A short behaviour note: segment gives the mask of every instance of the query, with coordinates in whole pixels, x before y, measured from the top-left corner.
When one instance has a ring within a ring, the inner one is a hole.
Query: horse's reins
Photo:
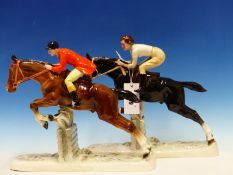
[[[47,69],[43,70],[42,71],[35,74],[31,76],[27,77],[25,77],[21,69],[19,63],[20,65],[20,61],[17,61],[16,66],[16,72],[14,80],[13,85],[14,88],[18,86],[21,83],[34,78],[40,76],[40,75],[46,73],[44,72],[48,72],[48,70]],[[107,74],[114,71],[118,69],[120,69],[123,75],[125,76],[126,74],[125,70],[120,66],[118,66],[114,68],[105,72],[94,77],[91,79],[94,79]],[[18,76],[18,73],[19,71],[22,77],[22,79],[21,80],[17,80]]]
[[[105,72],[101,74],[97,75],[91,79],[94,79],[107,74],[116,70],[120,68],[123,75],[125,76],[126,74],[125,70],[120,66],[118,66]]]
[[[27,77],[25,77],[21,69],[19,63],[20,65],[20,61],[17,61],[16,66],[16,73],[15,78],[13,84],[14,89],[16,87],[21,83],[34,78],[40,76],[40,75],[46,73],[44,72],[48,72],[48,71],[47,69],[43,70],[42,71],[35,74],[31,76]],[[17,80],[18,76],[18,73],[19,71],[22,76],[22,79],[21,80]]]

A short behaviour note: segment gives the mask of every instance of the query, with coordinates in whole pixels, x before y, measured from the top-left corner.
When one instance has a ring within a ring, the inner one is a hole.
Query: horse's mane
[[[98,59],[104,59],[109,62],[113,62],[112,63],[118,60],[120,58],[116,58],[102,57],[93,57],[93,59],[98,58],[96,59],[100,58]],[[122,60],[121,59],[122,62],[127,63],[126,61]]]
[[[19,60],[23,63],[38,64],[42,66],[43,68],[44,66],[44,65],[48,64],[52,66],[52,65],[51,63],[38,60],[30,59],[21,59]],[[67,69],[61,72],[62,73],[57,73],[50,71],[50,72],[54,77],[54,75],[58,77],[60,77],[64,79],[69,73],[70,71]],[[30,70],[32,69],[28,68],[26,69]]]
[[[119,66],[114,62],[116,61],[120,58],[116,58],[102,57],[93,57],[93,59],[104,59],[106,65],[111,64],[111,66]],[[126,71],[128,71],[128,68],[124,67],[121,67]],[[123,60],[120,60],[123,62],[127,64],[129,62],[127,62]]]
[[[46,64],[53,65],[51,63],[37,60],[29,59],[23,59],[20,61],[24,62],[35,63],[44,65]]]

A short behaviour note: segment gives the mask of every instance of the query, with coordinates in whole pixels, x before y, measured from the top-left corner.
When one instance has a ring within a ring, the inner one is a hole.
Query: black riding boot
[[[70,95],[71,97],[73,102],[75,102],[75,104],[73,105],[78,106],[81,104],[79,99],[76,93],[76,91],[72,91],[71,93],[70,91]]]
[[[142,93],[146,92],[145,91],[145,89],[147,85],[147,77],[146,79],[147,75],[145,74],[140,74],[139,84],[140,82],[139,86],[141,87],[137,90],[135,90],[135,92]]]

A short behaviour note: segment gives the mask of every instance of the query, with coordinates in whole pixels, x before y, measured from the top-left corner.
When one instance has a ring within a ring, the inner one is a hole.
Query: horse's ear
[[[11,58],[13,61],[17,61],[17,58],[15,54],[14,53],[11,57]]]
[[[89,53],[86,53],[86,58],[88,58],[91,62],[92,60],[92,58]]]

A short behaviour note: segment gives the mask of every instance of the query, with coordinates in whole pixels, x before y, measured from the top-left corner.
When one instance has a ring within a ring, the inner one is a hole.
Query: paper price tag
[[[124,100],[124,114],[140,114],[140,103],[134,103],[129,101],[125,99]],[[124,90],[127,90],[132,92],[133,93],[139,98],[139,93],[135,92],[134,90],[140,89],[139,88],[139,83],[124,83]]]

